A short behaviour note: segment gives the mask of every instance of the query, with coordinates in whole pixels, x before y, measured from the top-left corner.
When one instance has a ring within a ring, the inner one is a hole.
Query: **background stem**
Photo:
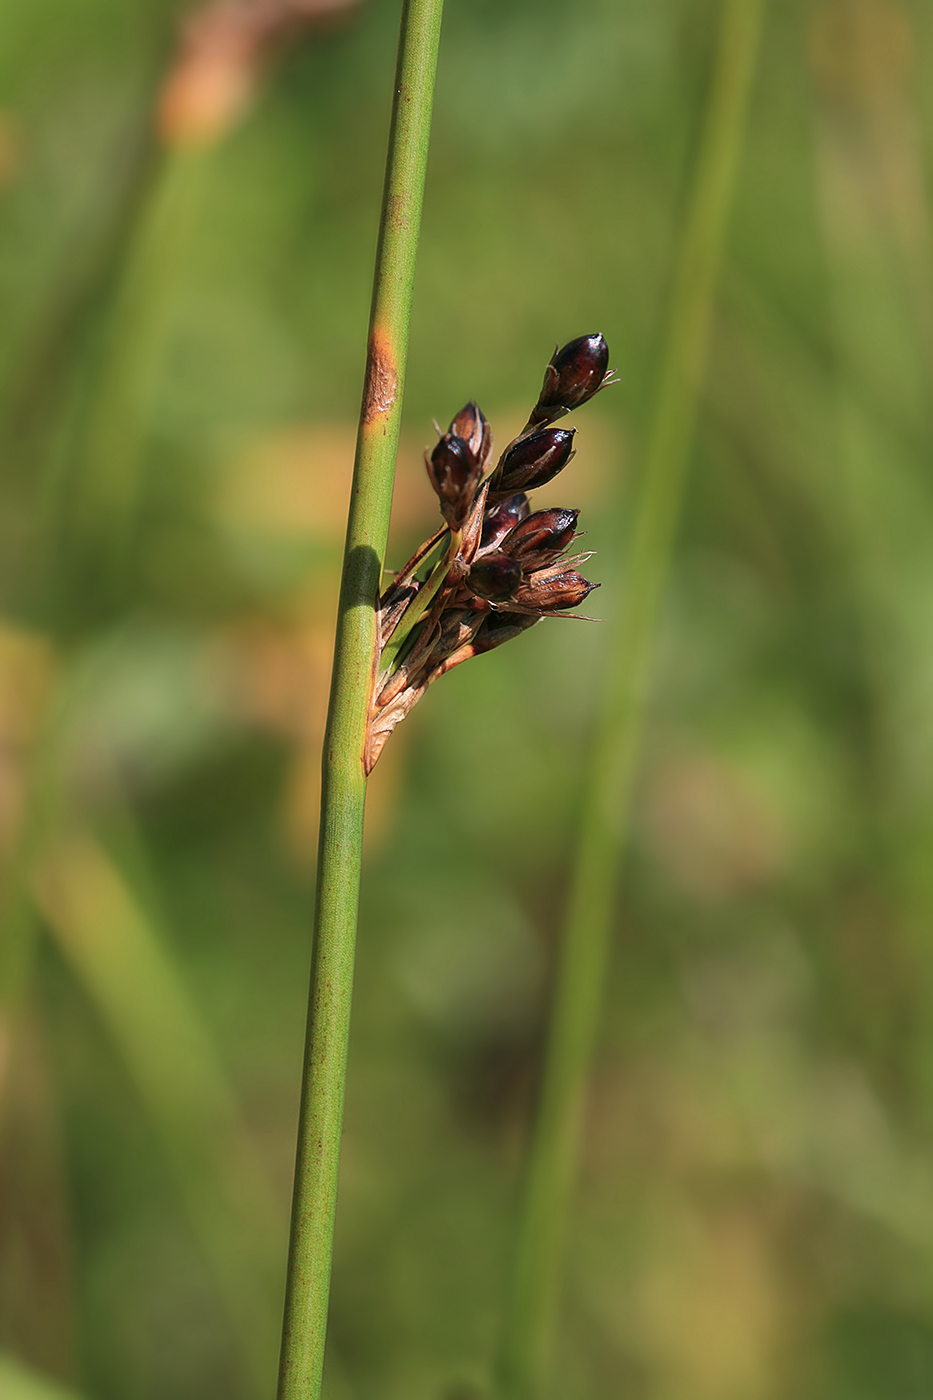
[[[630,811],[632,785],[661,599],[669,568],[707,350],[710,319],[737,166],[760,27],[762,0],[724,0],[715,66],[673,288],[669,323],[651,424],[644,479],[623,600],[610,643],[608,672],[586,787],[566,921],[560,948],[538,1116],[534,1127],[521,1210],[512,1291],[501,1362],[501,1390],[511,1400],[528,1400],[543,1391],[553,1333],[565,1220],[576,1166],[586,1077],[598,1022],[613,903]]]
[[[406,0],[403,12],[370,325],[368,355],[347,532],[330,702],[323,754],[323,783],[312,967],[278,1394],[281,1400],[314,1400],[320,1393],[329,1288],[357,916],[365,788],[363,756],[375,643],[375,604],[386,545],[400,422],[415,259],[420,222],[443,0]]]

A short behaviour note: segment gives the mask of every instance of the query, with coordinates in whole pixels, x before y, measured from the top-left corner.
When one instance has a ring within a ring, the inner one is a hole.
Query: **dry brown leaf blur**
[[[184,21],[178,55],[163,84],[158,106],[158,125],[161,136],[168,145],[195,146],[210,145],[224,135],[245,109],[254,93],[263,64],[279,45],[304,33],[333,24],[357,7],[359,0],[214,0]]]
[[[0,619],[0,862],[6,857],[14,843],[22,814],[27,780],[27,767],[32,745],[38,734],[56,667],[53,647],[42,635]]]

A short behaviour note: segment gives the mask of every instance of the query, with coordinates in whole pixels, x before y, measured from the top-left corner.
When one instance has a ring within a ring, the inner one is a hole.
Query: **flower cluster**
[[[595,587],[576,568],[589,554],[566,555],[576,536],[578,510],[555,508],[531,512],[527,493],[551,481],[572,459],[574,430],[550,426],[560,417],[580,406],[612,380],[605,338],[596,334],[580,337],[558,350],[547,367],[541,393],[525,427],[491,468],[493,442],[489,424],[475,403],[466,404],[425,459],[429,480],[438,497],[444,525],[423,544],[379,600],[377,652],[365,763],[370,772],[389,735],[435,679],[471,657],[493,649],[545,618],[580,606]]]

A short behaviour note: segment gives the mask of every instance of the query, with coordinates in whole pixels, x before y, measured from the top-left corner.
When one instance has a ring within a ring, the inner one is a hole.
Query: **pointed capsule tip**
[[[543,385],[532,421],[555,417],[582,405],[602,387],[607,378],[609,347],[602,333],[593,333],[575,338],[557,350],[547,366]]]

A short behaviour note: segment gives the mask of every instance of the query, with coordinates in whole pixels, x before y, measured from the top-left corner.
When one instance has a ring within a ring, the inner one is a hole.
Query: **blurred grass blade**
[[[910,637],[902,600],[915,595],[929,556],[928,459],[919,445],[928,426],[933,368],[933,260],[925,175],[904,50],[912,44],[911,20],[903,5],[880,7],[841,5],[816,13],[810,27],[810,58],[817,95],[816,168],[820,224],[829,276],[838,462],[836,509],[849,562],[850,583],[860,615],[862,663],[873,693],[877,773],[892,773],[898,766],[891,749],[903,700],[891,678],[903,669],[906,683],[926,662],[929,627],[926,612],[917,636]]]
[[[385,555],[400,426],[417,246],[420,228],[443,0],[404,0],[369,329],[368,353],[346,538],[329,707],[322,757],[322,793],[311,976],[278,1393],[280,1400],[316,1400],[320,1396],[330,1279],[359,893],[366,781],[363,761],[376,641],[375,607]]]
[[[72,673],[63,670],[49,647],[48,662],[51,677],[25,762],[25,777],[21,811],[0,891],[0,1123],[3,1117],[7,1074],[32,973],[37,931],[35,910],[29,886],[35,862],[57,818],[60,799],[60,775],[71,716],[80,684],[76,688]]]
[[[237,1328],[258,1393],[274,1361],[280,1288],[275,1261],[285,1228],[255,1156],[232,1093],[199,1014],[157,934],[104,851],[91,837],[79,834],[57,844],[41,862],[35,884],[38,903],[58,945],[110,1031],[162,1141],[202,1249]]]
[[[933,219],[923,141],[922,85],[912,68],[921,47],[921,16],[899,0],[883,6],[844,4],[816,11],[810,23],[808,49],[816,96],[816,191],[829,288],[829,337],[833,352],[829,422],[833,428],[835,507],[865,709],[859,732],[866,798],[861,814],[865,863],[880,870],[890,909],[884,936],[885,966],[909,959],[915,1025],[910,1062],[918,1116],[927,1139],[933,1114],[933,972],[928,955],[930,843],[933,831],[929,793],[931,726],[929,671],[933,563],[930,548],[930,411],[933,380]],[[905,1171],[903,1181],[872,1192],[862,1161],[845,1179],[873,1208],[889,1214],[888,1228],[911,1231],[918,1247],[930,1252],[930,1204],[917,1189],[925,1174]]]
[[[52,1378],[46,1376],[6,1353],[0,1353],[0,1397],[4,1400],[85,1400],[81,1395]]]
[[[111,168],[110,198],[103,208],[87,245],[72,246],[57,278],[43,283],[42,298],[5,381],[0,382],[0,430],[9,448],[22,456],[25,443],[38,433],[44,445],[48,432],[54,432],[75,379],[81,379],[92,328],[119,279],[126,247],[130,244],[157,165],[156,138],[152,120],[152,104],[168,58],[175,44],[179,5],[174,3],[149,8],[139,21],[150,33],[136,52],[144,54],[145,72],[140,75],[139,97],[128,125],[124,118],[117,169]]]
[[[156,168],[124,254],[125,261],[103,333],[104,341],[86,423],[77,449],[75,494],[73,499],[68,482],[53,475],[46,513],[53,523],[52,538],[58,538],[65,528],[94,550],[97,569],[105,568],[118,576],[126,562],[143,488],[144,457],[173,308],[173,292],[190,231],[195,222],[210,152],[197,148],[182,147],[165,149]],[[59,516],[66,502],[70,510],[67,524]]]
[[[31,1001],[20,1016],[12,1071],[8,1078],[4,1117],[0,1131],[0,1325],[4,1340],[20,1349],[41,1370],[57,1377],[75,1375],[78,1304],[74,1263],[73,1212],[68,1167],[64,1155],[66,1137],[59,1092],[49,1054],[46,1030],[38,1007]]]
[[[586,1078],[599,1016],[614,897],[628,824],[633,778],[661,599],[668,572],[706,357],[711,313],[737,168],[760,29],[763,0],[724,0],[715,66],[672,293],[672,300],[624,598],[611,637],[609,666],[584,802],[567,915],[559,956],[540,1103],[531,1141],[501,1365],[501,1391],[510,1400],[530,1400],[544,1391],[555,1318],[565,1219],[576,1165]]]

